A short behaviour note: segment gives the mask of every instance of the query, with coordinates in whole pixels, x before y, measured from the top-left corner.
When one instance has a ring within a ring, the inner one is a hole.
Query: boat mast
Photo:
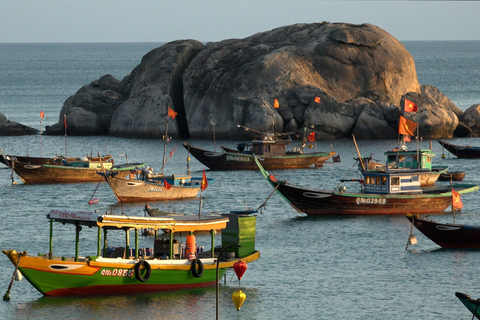
[[[165,165],[166,147],[168,140],[168,125],[169,121],[168,120],[168,115],[167,117],[166,132],[164,136],[164,142],[163,159],[161,171],[161,175],[163,175],[164,171],[163,172]]]

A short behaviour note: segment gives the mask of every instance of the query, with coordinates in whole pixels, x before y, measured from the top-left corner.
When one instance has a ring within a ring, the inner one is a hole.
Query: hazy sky
[[[181,39],[195,39],[201,41],[216,41],[232,38],[242,38],[278,27],[298,23],[327,22],[370,23],[379,26],[399,40],[480,40],[480,1],[326,1],[304,0],[194,0],[189,1],[181,0],[128,0],[0,0],[0,43],[7,42],[165,42]]]

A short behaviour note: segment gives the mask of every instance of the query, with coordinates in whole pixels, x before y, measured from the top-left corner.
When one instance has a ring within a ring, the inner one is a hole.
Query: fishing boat
[[[480,147],[468,146],[464,146],[452,144],[445,141],[439,140],[437,140],[445,149],[454,155],[459,158],[480,158]]]
[[[183,142],[183,145],[188,152],[200,162],[211,170],[259,170],[254,161],[255,155],[260,158],[263,166],[268,169],[288,169],[307,168],[314,165],[319,166],[336,154],[336,152],[304,152],[302,148],[295,148],[288,152],[285,147],[293,142],[288,134],[266,133],[257,132],[259,135],[249,143],[239,143],[236,150],[222,146],[222,152],[210,151],[195,146],[187,142]]]
[[[409,221],[423,234],[442,248],[480,248],[480,226],[466,225],[450,223],[440,223],[419,216],[415,214],[408,213],[406,216]]]
[[[244,233],[242,226],[248,226],[247,231],[255,233],[255,215],[222,215],[204,216],[194,215],[151,217],[100,214],[93,212],[74,212],[59,210],[52,210],[47,216],[51,226],[49,252],[45,254],[31,255],[13,250],[2,250],[17,269],[39,292],[46,296],[67,296],[129,294],[182,289],[189,289],[215,286],[218,280],[238,261],[249,263],[258,259],[261,253],[241,239],[240,235]],[[63,257],[55,256],[53,250],[53,223],[59,223],[73,226],[76,234],[75,253],[72,257]],[[96,248],[91,248],[96,255],[82,256],[78,253],[81,243],[79,239],[83,228],[87,230],[91,227],[98,227]],[[146,228],[156,230],[151,248],[139,248],[138,231]],[[121,247],[107,247],[107,237],[113,232],[122,232],[126,240]],[[211,250],[204,250],[197,245],[195,234],[200,232],[207,235]],[[215,235],[217,230],[237,234],[221,242],[221,247],[215,247]],[[130,246],[129,235],[132,229],[135,234],[135,244],[132,250]],[[186,236],[186,246],[182,244]],[[103,234],[103,249],[101,243]]]
[[[12,163],[12,169],[21,179],[25,183],[35,184],[40,183],[60,183],[83,182],[98,182],[103,178],[96,173],[102,168],[102,162],[85,159],[79,159],[79,161],[74,161],[70,162],[64,161],[59,165],[41,164],[33,164],[20,162],[15,159]],[[120,177],[124,177],[128,175],[133,171],[146,165],[143,163],[135,163],[116,165],[113,164],[113,159],[108,159],[103,165],[109,173]]]
[[[203,177],[193,177],[190,175],[173,175],[154,174],[149,167],[145,167],[126,177],[120,177],[110,172],[103,173],[98,172],[105,177],[108,184],[119,202],[133,202],[162,201],[196,198],[201,189]],[[212,182],[213,178],[205,178],[207,182]]]
[[[473,315],[475,318],[480,319],[480,299],[473,299],[468,295],[463,293],[457,292],[455,294],[456,296],[465,306]]]
[[[361,162],[359,164],[359,168],[361,171],[378,172],[408,172],[412,173],[417,172],[419,173],[421,187],[433,187],[441,175],[447,172],[449,166],[432,166],[432,158],[436,155],[430,149],[418,150],[407,150],[406,145],[402,143],[398,148],[385,152],[387,159],[385,164],[372,161],[372,157],[363,157]]]
[[[457,171],[453,172],[448,171],[440,174],[440,176],[438,180],[443,181],[459,181],[463,180],[465,176],[465,172],[461,171]]]
[[[452,196],[452,186],[460,195],[479,190],[479,185],[468,185],[438,186],[426,188],[421,188],[419,173],[400,172],[396,173],[374,172],[363,171],[364,179],[358,180],[362,188],[357,192],[346,192],[346,186],[339,186],[332,191],[304,187],[284,181],[279,181],[265,170],[258,160],[257,165],[265,178],[274,189],[296,210],[311,215],[379,215],[415,213],[427,213],[442,212],[451,204]]]
[[[69,162],[73,162],[85,160],[94,161],[98,161],[98,157],[93,157],[89,156],[83,157],[70,157],[66,158],[62,156],[48,157],[39,157],[21,156],[0,154],[0,162],[9,167],[11,167],[12,163],[12,159],[16,160],[23,163],[30,164],[40,164],[61,165],[64,163],[64,159],[67,163]],[[111,154],[106,156],[102,157],[102,161],[106,161],[112,158]]]

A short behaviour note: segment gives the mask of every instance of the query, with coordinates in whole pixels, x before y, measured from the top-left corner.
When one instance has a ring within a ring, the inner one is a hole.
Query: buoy
[[[93,198],[89,200],[88,204],[92,205],[93,204],[97,204],[99,202],[99,198]]]
[[[237,309],[237,311],[240,310],[241,307],[246,298],[245,292],[244,294],[240,289],[239,291],[235,291],[232,295],[232,299]]]

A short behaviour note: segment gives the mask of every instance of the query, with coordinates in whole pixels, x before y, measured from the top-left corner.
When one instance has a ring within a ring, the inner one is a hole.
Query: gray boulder
[[[185,69],[193,58],[205,46],[201,43],[193,40],[179,40],[167,44],[150,52],[144,56],[139,66],[132,73],[130,98],[117,107],[112,116],[109,131],[110,135],[134,137],[155,138],[161,137],[165,134],[167,123],[169,123],[168,132],[171,137],[188,137],[188,127],[183,109],[183,94],[182,77]],[[167,115],[169,107],[178,113],[176,121],[172,121]]]
[[[215,129],[219,138],[233,139],[239,137],[239,131],[235,129],[237,124],[249,126],[258,131],[271,130],[273,113],[279,125],[279,115],[286,116],[284,124],[290,123],[292,112],[284,109],[292,109],[298,125],[313,124],[318,132],[339,137],[351,134],[360,113],[356,112],[357,107],[348,105],[347,101],[360,97],[374,98],[381,102],[398,104],[402,96],[408,92],[420,93],[414,61],[403,45],[382,29],[369,24],[357,25],[341,23],[319,23],[288,26],[257,34],[244,39],[227,40],[208,44],[193,60],[185,72],[184,80],[185,111],[191,138],[205,138],[210,128],[209,119],[215,117],[219,119]],[[316,95],[322,93],[323,98],[320,104],[311,104]],[[280,110],[273,110],[274,98],[280,101]]]
[[[476,137],[480,136],[480,104],[476,104],[469,107],[463,114],[460,118],[460,120],[465,126],[469,128],[471,132],[469,136]]]
[[[113,112],[127,97],[118,92],[125,88],[124,83],[110,75],[106,75],[95,81],[83,87],[74,95],[70,97],[65,101],[59,117],[59,122],[47,128],[44,134],[51,135],[60,135],[65,133],[64,120],[66,115],[67,131],[67,135],[104,135],[108,134],[111,120]]]
[[[1,112],[0,114],[0,136],[10,136],[31,135],[36,134],[40,131],[39,130],[32,128],[16,122],[8,120]]]

